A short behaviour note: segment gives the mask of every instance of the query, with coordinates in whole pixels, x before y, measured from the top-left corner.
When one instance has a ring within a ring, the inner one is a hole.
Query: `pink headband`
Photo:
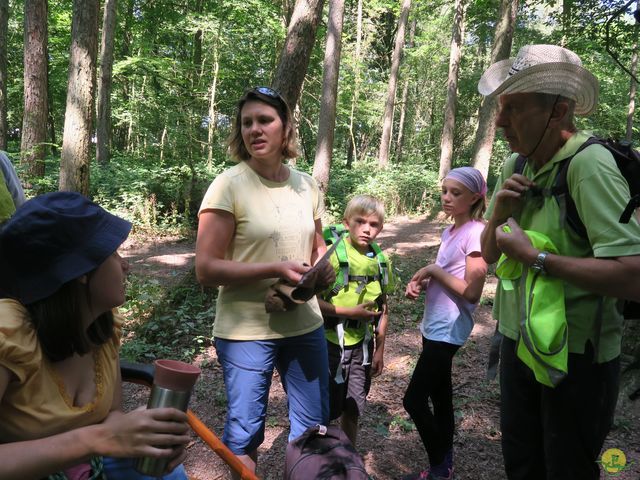
[[[473,193],[478,193],[483,196],[485,196],[487,192],[487,185],[480,171],[472,167],[460,167],[449,171],[445,178],[446,179],[452,179],[461,183]]]

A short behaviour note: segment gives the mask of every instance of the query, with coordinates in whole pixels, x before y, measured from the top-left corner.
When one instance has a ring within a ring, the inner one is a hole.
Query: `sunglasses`
[[[253,89],[254,92],[279,100],[283,100],[283,99],[279,92],[269,87],[263,86],[258,86]]]

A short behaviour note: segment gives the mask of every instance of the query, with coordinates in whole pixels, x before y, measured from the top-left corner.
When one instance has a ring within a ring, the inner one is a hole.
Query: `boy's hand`
[[[374,353],[371,366],[371,376],[374,377],[378,376],[382,373],[384,366],[383,353],[382,349],[377,348]]]
[[[352,319],[361,320],[369,320],[373,317],[377,318],[382,315],[382,311],[373,311],[372,309],[376,308],[376,302],[371,301],[349,308],[347,317]]]

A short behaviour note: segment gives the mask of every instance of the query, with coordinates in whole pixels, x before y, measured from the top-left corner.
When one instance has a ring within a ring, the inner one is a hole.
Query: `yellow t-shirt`
[[[273,182],[260,176],[243,161],[214,178],[204,198],[199,212],[214,209],[226,211],[234,215],[236,229],[225,258],[233,261],[250,263],[294,260],[310,263],[315,229],[315,220],[320,219],[324,209],[321,193],[312,177],[291,168],[289,178],[283,182]],[[222,286],[219,290],[214,328],[213,332],[215,337],[233,340],[254,340],[283,338],[305,334],[319,328],[323,323],[316,297],[288,312],[266,313],[264,303],[266,291],[277,279],[273,278],[248,282],[244,284]]]
[[[0,303],[0,364],[14,374],[0,400],[0,444],[46,437],[84,426],[100,423],[108,414],[112,406],[115,384],[117,375],[121,317],[115,316],[116,332],[112,340],[107,342],[96,351],[96,397],[93,402],[81,407],[74,406],[66,393],[62,382],[52,367],[50,361],[44,357],[34,329],[29,320],[27,310],[19,303],[13,300],[3,299]]]

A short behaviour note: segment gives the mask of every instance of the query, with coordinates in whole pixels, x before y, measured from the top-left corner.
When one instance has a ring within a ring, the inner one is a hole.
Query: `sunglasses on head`
[[[261,94],[275,99],[282,100],[282,96],[275,90],[269,87],[263,86],[258,86],[253,89],[253,91]]]

